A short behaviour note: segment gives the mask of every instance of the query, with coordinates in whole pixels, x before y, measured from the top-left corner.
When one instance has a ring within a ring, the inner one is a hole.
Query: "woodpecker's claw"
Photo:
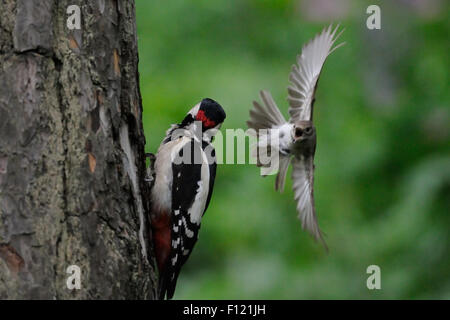
[[[154,181],[154,173],[155,173],[154,169],[154,165],[156,158],[156,156],[152,153],[146,153],[145,155],[150,161],[149,166],[148,166],[146,171],[147,174],[145,178],[144,179],[146,182],[151,183]]]

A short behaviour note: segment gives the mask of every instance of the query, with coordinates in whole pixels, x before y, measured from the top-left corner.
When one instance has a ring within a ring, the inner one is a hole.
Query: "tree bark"
[[[145,141],[141,116],[142,108],[139,88],[137,43],[134,1],[118,0],[1,0],[0,5],[0,299],[151,299],[156,297],[156,271],[148,235],[148,187],[145,181]],[[69,5],[78,5],[81,9],[81,30],[69,30],[67,9]],[[81,289],[69,289],[67,267],[77,265],[81,271]]]

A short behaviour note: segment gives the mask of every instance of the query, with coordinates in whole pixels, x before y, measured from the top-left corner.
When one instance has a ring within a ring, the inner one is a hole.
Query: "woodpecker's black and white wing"
[[[162,298],[167,292],[167,299],[171,299],[174,293],[178,276],[183,265],[187,260],[197,240],[202,217],[208,206],[211,196],[215,177],[216,167],[215,159],[208,160],[206,153],[202,150],[208,145],[204,141],[202,146],[192,138],[179,151],[179,156],[183,157],[188,151],[191,156],[191,163],[181,163],[178,161],[172,163],[173,180],[172,189],[172,208],[171,223],[172,227],[171,234],[172,248],[165,273],[162,277],[161,293]]]
[[[319,227],[315,210],[313,190],[314,172],[313,155],[309,156],[300,156],[300,158],[294,157],[292,161],[293,169],[292,174],[294,197],[297,202],[297,210],[299,214],[299,218],[301,221],[303,229],[308,231],[317,240],[321,241],[327,249],[326,243],[323,238],[323,235]]]
[[[288,91],[289,113],[291,117],[290,121],[293,122],[300,120],[312,121],[313,113],[314,97],[317,84],[321,71],[327,57],[335,50],[344,44],[344,42],[334,47],[332,46],[343,31],[336,35],[339,25],[332,29],[332,24],[328,28],[324,28],[323,31],[305,45],[302,49],[301,54],[297,56],[297,64],[292,65],[292,70],[289,76],[290,84]]]

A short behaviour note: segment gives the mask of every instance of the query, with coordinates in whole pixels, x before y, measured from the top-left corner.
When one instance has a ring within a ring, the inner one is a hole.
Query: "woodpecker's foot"
[[[153,165],[156,158],[156,156],[152,153],[145,153],[145,157],[150,159],[150,166],[152,166]]]
[[[156,156],[152,153],[146,153],[145,155],[149,160],[150,162],[148,167],[147,168],[147,174],[144,180],[150,184],[152,184],[154,180],[154,173],[155,175],[154,167]]]

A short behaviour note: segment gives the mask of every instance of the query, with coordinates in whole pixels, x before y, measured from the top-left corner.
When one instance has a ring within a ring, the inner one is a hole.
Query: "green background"
[[[340,21],[346,29],[340,40],[347,43],[328,58],[320,80],[314,113],[318,136],[315,182],[315,202],[320,224],[330,249],[329,254],[307,234],[301,230],[289,178],[284,194],[273,191],[274,176],[261,178],[255,165],[219,165],[212,202],[203,220],[199,241],[179,277],[175,299],[345,299],[450,298],[450,230],[449,77],[449,9],[446,1],[381,1],[381,30],[367,30],[366,7],[378,1],[289,1],[249,0],[160,1],[136,0],[140,63],[139,67],[144,110],[144,123],[148,152],[155,152],[169,125],[181,121],[188,110],[204,97],[216,99],[228,113],[222,129],[245,128],[249,110],[260,89],[269,89],[283,113],[287,116],[286,90],[290,68],[304,43],[331,22]],[[375,264],[381,267],[381,290],[368,290],[366,267]]]

